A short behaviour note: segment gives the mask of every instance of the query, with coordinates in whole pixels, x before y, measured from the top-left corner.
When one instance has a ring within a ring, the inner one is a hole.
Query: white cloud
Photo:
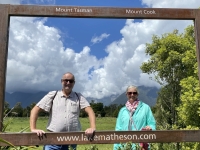
[[[15,5],[23,3],[28,4],[42,4],[45,5],[43,4],[48,5],[54,5],[56,2],[56,0],[1,0],[0,3],[1,4],[14,4]]]
[[[11,91],[22,90],[20,91],[31,90],[43,90],[47,91],[61,88],[60,79],[63,73],[67,71],[70,71],[75,74],[76,80],[75,90],[82,93],[85,97],[90,96],[96,98],[101,98],[105,96],[109,96],[115,94],[120,94],[125,91],[125,88],[130,84],[150,86],[159,86],[156,82],[150,80],[148,75],[141,72],[140,68],[141,63],[148,60],[148,56],[145,55],[145,43],[150,43],[153,34],[160,35],[178,29],[181,33],[188,25],[193,23],[192,21],[178,20],[149,20],[145,19],[140,22],[136,22],[132,19],[128,19],[120,31],[122,37],[118,41],[114,41],[105,47],[108,54],[105,58],[99,60],[94,56],[90,54],[90,47],[85,45],[79,53],[73,49],[64,47],[61,38],[61,31],[53,27],[45,26],[46,18],[43,19],[23,17],[11,17],[9,41],[8,65],[7,68],[7,81],[6,90]],[[161,7],[178,8],[182,7],[195,8],[200,5],[200,1],[196,0],[192,0],[188,5],[188,1],[168,0],[156,1],[158,0],[143,0],[143,3],[153,7]],[[108,37],[110,35],[105,33],[100,36],[93,39],[93,43],[97,43]]]
[[[1,4],[20,4],[21,0],[1,0],[0,3]]]
[[[92,37],[91,42],[94,44],[98,43],[105,39],[106,37],[107,39],[110,35],[111,34],[104,33],[99,36],[96,36]]]
[[[189,0],[191,1],[185,0],[164,0],[160,1],[154,0],[142,0],[142,3],[147,5],[148,7],[159,8],[198,8],[200,5],[199,1],[197,0]]]
[[[80,74],[78,81],[82,81],[86,77],[81,77],[88,73],[88,70],[96,66],[93,64],[98,64],[95,56],[89,56],[90,48],[85,46],[80,53],[75,53],[75,51],[68,48],[64,49],[63,45],[60,39],[59,31],[53,27],[49,27],[44,25],[45,20],[39,20],[35,18],[31,18],[11,17],[11,23],[10,33],[8,58],[7,69],[7,90],[9,91],[37,89],[38,90],[49,90],[55,88],[59,89],[60,85],[59,81],[62,75],[66,70],[70,70],[76,75]],[[81,89],[81,85],[77,87]],[[20,84],[24,85],[19,87]],[[79,82],[76,83],[79,85]],[[16,82],[16,78],[18,79]]]

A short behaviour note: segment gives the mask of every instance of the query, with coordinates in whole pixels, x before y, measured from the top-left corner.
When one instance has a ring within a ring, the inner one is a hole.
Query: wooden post
[[[0,5],[0,131],[2,131],[4,107],[5,90],[6,80],[6,69],[7,63],[8,45],[8,38],[9,32],[8,34],[9,24],[9,5]]]
[[[200,8],[197,12],[196,10],[196,15],[194,23],[195,34],[196,44],[196,51],[198,66],[198,71],[199,83],[200,81]]]

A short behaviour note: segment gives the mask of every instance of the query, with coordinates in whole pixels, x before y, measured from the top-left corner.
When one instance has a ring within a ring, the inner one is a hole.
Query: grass
[[[14,119],[13,117],[9,125],[6,130],[6,132],[18,132],[29,126],[29,118],[27,117],[22,118],[20,117],[15,117]],[[116,121],[116,118],[107,117],[104,117],[100,118],[96,118],[96,129],[97,131],[114,130]],[[46,126],[48,119],[49,118],[43,117],[39,117],[37,123],[37,128],[39,129],[43,129],[45,132],[46,130]],[[95,146],[99,149],[97,150],[112,150],[113,148],[113,144],[98,144]],[[80,118],[80,120],[82,127],[82,131],[89,127],[89,119],[87,118]],[[89,148],[93,145],[78,145],[77,150],[86,150],[84,149]],[[42,146],[39,147],[34,149],[37,150],[42,150]],[[26,131],[26,132],[30,132],[30,131],[29,127]],[[6,118],[5,122],[6,121],[10,119],[11,118]]]

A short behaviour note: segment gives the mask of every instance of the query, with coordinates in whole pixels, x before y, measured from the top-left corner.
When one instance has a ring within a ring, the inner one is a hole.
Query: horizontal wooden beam
[[[198,11],[200,11],[199,9],[182,9],[160,8],[131,8],[109,7],[98,7],[76,6],[51,6],[23,5],[10,5],[10,10],[9,14],[15,16],[31,16],[62,17],[72,17],[77,18],[75,17],[84,18],[122,18],[126,19],[130,18],[141,19],[168,19],[187,20],[192,20],[195,18],[197,10]]]
[[[124,143],[129,142],[131,141],[135,143],[143,142],[156,143],[180,142],[200,142],[200,131],[198,130],[175,130],[171,131],[172,130],[168,131],[99,131],[95,132],[95,134],[93,140],[88,140],[88,139],[84,132],[58,132],[60,133],[54,132],[55,133],[49,132],[44,135],[44,136],[39,138],[36,134],[37,133],[2,133],[0,134],[0,138],[5,140],[11,143],[16,146],[29,146],[51,144],[61,144],[59,145],[68,144],[103,144]],[[0,146],[5,146],[8,144],[1,142],[0,141]]]

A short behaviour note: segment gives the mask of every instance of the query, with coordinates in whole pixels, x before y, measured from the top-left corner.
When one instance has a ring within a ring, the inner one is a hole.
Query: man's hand
[[[94,134],[92,133],[95,132],[95,129],[93,128],[89,128],[85,130],[85,134],[88,135]]]
[[[94,135],[95,129],[93,128],[89,128],[85,130],[85,134],[87,135],[88,139],[88,140],[92,141],[94,137]]]
[[[30,130],[32,131],[30,132],[37,133],[37,136],[41,137],[42,136],[46,133],[42,130],[38,129],[32,129],[34,130]]]

